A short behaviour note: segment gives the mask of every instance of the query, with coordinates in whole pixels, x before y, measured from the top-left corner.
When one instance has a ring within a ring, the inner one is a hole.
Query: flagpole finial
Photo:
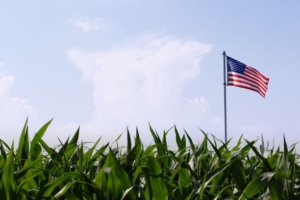
[[[226,52],[224,50],[222,55],[226,55]]]

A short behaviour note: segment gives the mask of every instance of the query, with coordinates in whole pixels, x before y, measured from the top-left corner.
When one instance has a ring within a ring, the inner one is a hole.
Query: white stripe
[[[242,81],[246,83],[256,85],[261,88],[265,90],[269,89],[266,87],[268,86],[261,84],[263,85],[261,85],[256,82],[252,82],[247,80],[243,78],[233,77],[235,76],[228,76],[232,79],[234,80],[232,81]]]
[[[244,75],[253,77],[254,78],[255,78],[260,81],[264,84],[268,84],[268,80],[264,80],[260,75],[253,74],[251,71],[247,70],[246,72],[246,69]]]
[[[250,86],[246,84],[234,82],[233,81],[229,81],[228,84],[232,84],[246,87],[251,88],[264,96],[265,96],[266,92],[262,91],[257,88]]]
[[[255,78],[254,78],[251,76],[241,74],[233,72],[229,72],[228,74],[230,78],[234,79],[235,80],[240,80],[245,82],[254,84],[259,86],[260,87],[264,88],[266,90],[268,89],[268,85],[260,81]],[[251,82],[243,78],[239,78],[237,77],[231,76],[231,74],[233,75],[237,75],[247,77],[249,79],[253,81],[254,82]],[[260,86],[257,82],[261,83],[261,84]]]
[[[262,78],[262,80],[267,81],[269,81],[264,79],[269,79],[269,78],[265,76],[257,70],[254,68],[249,66],[248,65],[245,69],[250,72],[257,74],[259,75],[256,75]]]

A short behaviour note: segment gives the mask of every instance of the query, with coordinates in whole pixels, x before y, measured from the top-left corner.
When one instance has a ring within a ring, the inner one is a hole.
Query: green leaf
[[[69,179],[74,178],[79,178],[82,176],[79,173],[75,172],[71,172],[67,173],[63,176],[59,177],[48,183],[41,189],[38,195],[38,198],[41,199],[42,197],[46,197],[53,196],[51,195],[55,188],[62,184]]]
[[[151,185],[151,187],[153,191],[153,197],[157,199],[166,199],[168,195],[168,191],[163,178],[162,177],[162,171],[158,162],[153,156],[149,156],[148,158],[147,156],[148,161],[150,177]]]
[[[218,149],[217,146],[214,145],[210,140],[205,132],[201,130],[202,132],[209,142],[214,150],[220,161],[222,161],[222,157],[221,153]]]
[[[17,179],[21,179],[29,169],[31,169],[40,164],[41,164],[42,160],[41,156],[40,158],[36,159],[37,160],[32,161],[29,159],[27,159],[22,169],[18,171],[17,170],[16,177]]]
[[[272,199],[273,200],[280,200],[282,199],[281,194],[282,196],[281,192],[282,188],[281,189],[279,184],[277,184],[277,181],[270,181],[269,186],[269,192]]]
[[[31,147],[31,154],[30,152],[31,156],[30,159],[31,157],[31,160],[35,161],[33,160],[39,159],[37,158],[41,155],[42,149],[42,148],[40,144],[36,143],[33,147],[32,149]]]
[[[218,198],[222,195],[223,192],[224,194],[225,190],[227,190],[231,188],[233,186],[231,185],[227,185],[227,186],[222,188],[217,194],[214,199],[215,200],[221,199],[222,198]],[[235,197],[234,199],[236,199]]]
[[[129,130],[127,127],[127,151],[128,155],[131,150],[131,139]]]
[[[267,159],[262,156],[253,145],[252,143],[246,140],[245,140],[247,143],[251,148],[257,156],[258,157],[261,159],[264,165],[269,172],[273,172],[274,171],[271,167]]]
[[[135,145],[138,145],[136,144],[141,143],[141,140],[139,134],[138,128],[136,126],[136,134],[134,139],[135,141]]]
[[[58,198],[64,195],[74,183],[72,182],[68,182],[59,192],[55,194],[54,198]]]
[[[235,151],[239,150],[240,144],[241,146],[241,141],[243,137],[243,135],[241,135],[238,141],[236,146],[232,148],[232,151]]]
[[[182,194],[183,192],[183,188],[186,188],[191,185],[192,182],[191,179],[189,172],[189,170],[181,167],[179,169],[179,175],[178,173],[179,177],[178,186],[181,192]]]
[[[84,155],[83,146],[83,142],[82,142],[79,149],[78,150],[79,155],[77,156],[79,157],[77,162],[77,166],[81,168],[83,167],[83,162],[84,158],[83,160]]]
[[[65,149],[65,152],[69,152],[69,155],[66,155],[66,158],[70,157],[74,152],[76,150],[73,148],[77,146],[77,142],[79,137],[79,133],[80,127],[78,127],[78,128],[73,136],[71,140],[68,144]]]
[[[206,174],[205,175],[201,180],[200,178],[200,182],[202,185],[197,192],[199,192],[207,187],[207,186],[213,179],[214,178],[223,172],[223,171],[227,169],[227,167],[232,163],[228,162],[230,163],[226,163],[219,167],[211,171],[210,171]]]
[[[100,155],[101,157],[102,153],[103,155],[109,145],[109,143],[107,143],[107,144],[103,146],[98,150],[97,150],[95,154],[94,154],[92,159],[95,160],[93,159],[99,158]]]
[[[114,141],[113,143],[117,142],[121,137],[122,135],[121,133]]]
[[[251,181],[250,182],[246,187],[239,199],[240,200],[244,200],[248,199],[252,197],[261,191],[267,186],[269,182],[273,177],[276,173],[274,172],[267,172],[262,174],[257,177],[256,177]]]
[[[16,191],[17,195],[18,193],[22,193],[20,192],[25,189],[28,193],[28,190],[36,189],[36,191],[39,187],[37,183],[33,179],[37,176],[39,176],[42,172],[41,170],[40,172],[34,173],[34,174],[27,177],[26,178],[24,181],[23,177],[21,183],[18,184]]]
[[[157,136],[157,132],[156,134],[149,123],[149,128],[151,133],[156,145],[157,145],[158,148],[162,143],[158,135]]]
[[[83,159],[83,166],[86,166],[92,157],[92,155],[94,151],[94,150],[98,144],[101,138],[99,138],[92,147],[93,148],[91,148],[84,154]]]
[[[192,140],[186,131],[187,130],[184,130],[186,135],[187,135],[189,142],[191,146],[193,152],[195,152],[195,146]]]
[[[122,181],[118,176],[116,172],[119,169],[114,169],[114,167],[113,166],[109,174],[108,179],[108,190],[109,190],[111,195],[115,198],[118,198],[119,194],[121,194],[123,188],[124,190],[126,189],[122,187]]]
[[[21,162],[22,167],[29,156],[29,147],[28,130],[28,118],[27,118],[25,123],[19,140],[19,144],[16,155],[17,156],[17,160]]]
[[[72,138],[71,141],[70,140],[68,147],[67,145],[66,152],[67,152],[75,146],[77,146],[78,139],[79,137],[80,128],[79,126]]]
[[[38,141],[40,145],[41,145],[51,158],[57,162],[62,162],[62,159],[61,158],[55,150],[49,147],[46,143],[45,141],[40,138],[38,138]]]
[[[151,185],[150,175],[149,168],[145,166],[142,166],[141,168],[143,172],[144,178],[146,183],[145,198],[147,200],[152,200],[153,196],[152,183]]]
[[[58,155],[64,159],[66,161],[67,160],[65,152],[66,152],[66,150],[69,145],[69,136],[64,144],[63,144],[61,140],[58,138],[59,142],[60,142],[61,146],[60,150],[58,151]]]
[[[230,166],[231,173],[234,180],[239,190],[243,191],[245,189],[246,185],[246,173],[245,168],[243,164],[241,159],[237,158],[232,162],[232,164]]]
[[[7,154],[5,148],[4,150],[4,145],[2,144],[4,144],[2,140],[1,141],[0,145],[1,149],[0,147],[2,157],[4,161],[7,159]]]
[[[43,125],[35,135],[31,142],[30,151],[30,158],[33,160],[38,159],[36,158],[40,155],[41,151],[41,148],[39,144],[37,144],[39,140],[39,138],[42,138],[45,133],[47,129],[51,123],[53,119],[51,119],[51,120],[47,122],[44,126]]]
[[[14,146],[14,142],[13,142],[7,157],[2,177],[1,182],[4,188],[8,199],[12,199],[12,193],[11,193],[15,186],[14,179],[14,152],[13,154]]]
[[[144,199],[145,199],[145,195],[143,190],[139,187],[136,185],[135,185],[131,187],[126,190],[123,195],[121,199],[122,200],[124,200],[128,193],[135,188],[139,189],[139,191],[141,194],[141,198]]]
[[[177,145],[179,151],[183,149],[181,139],[177,129],[175,125],[174,131],[175,130],[176,141]]]
[[[116,191],[124,191],[129,188],[131,187],[130,179],[129,179],[128,175],[119,162],[112,151],[111,149],[108,153],[106,160],[104,165],[95,178],[95,183],[100,189],[105,191],[106,190],[110,188],[111,192]],[[110,174],[111,173],[113,173],[112,178],[116,181],[121,181],[121,184],[118,184],[115,186],[120,188],[112,188],[114,187],[109,179],[111,179]],[[136,199],[136,194],[132,191],[128,193],[131,199]],[[109,169],[108,168],[111,170],[109,174],[105,175],[105,170]],[[115,194],[113,195],[117,196],[120,194]]]

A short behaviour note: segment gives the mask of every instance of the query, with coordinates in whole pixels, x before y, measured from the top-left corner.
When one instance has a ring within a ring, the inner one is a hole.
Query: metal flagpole
[[[224,120],[225,136],[225,142],[227,142],[227,112],[226,97],[226,90],[227,82],[226,84],[227,77],[226,62],[226,54],[224,50],[223,53],[223,61],[224,71],[223,69],[224,75],[224,84],[223,82],[224,88]]]

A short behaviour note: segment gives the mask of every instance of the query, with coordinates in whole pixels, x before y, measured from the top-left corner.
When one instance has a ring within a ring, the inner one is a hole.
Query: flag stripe
[[[232,85],[235,86],[236,84],[245,86],[246,87],[252,88],[258,91],[265,96],[266,92],[267,91],[265,91],[261,88],[253,84],[251,84],[244,82],[238,82],[230,80],[228,81],[228,85]]]
[[[229,57],[227,57],[228,80],[227,85],[230,86],[234,86],[254,91],[258,93],[265,98],[268,87],[269,79],[254,68],[246,65],[236,60]]]
[[[227,84],[230,85],[244,88],[247,89],[254,88],[256,89],[251,89],[258,92],[261,96],[265,97],[265,96],[267,89],[267,84],[265,84],[262,82],[256,77],[249,76],[246,72],[246,68],[245,71],[244,75],[238,74],[239,73],[229,72],[228,75],[228,82],[230,81],[233,83],[231,84]]]
[[[261,77],[254,74],[248,71],[248,70],[246,67],[244,75],[247,76],[251,77],[255,79],[257,80],[255,81],[258,81],[263,84],[268,84],[268,80],[265,80],[261,78]]]
[[[251,83],[258,85],[263,89],[266,91],[268,86],[265,84],[259,81],[257,81],[257,78],[254,78],[243,75],[237,74],[239,73],[230,72],[228,73],[229,77],[228,75],[228,80],[230,80],[230,79],[238,82],[242,81],[247,82],[250,84]]]
[[[267,82],[269,81],[269,78],[268,78],[263,75],[258,71],[254,68],[249,66],[246,66],[246,70],[250,73],[260,78],[261,78],[262,81]]]
[[[267,89],[261,87],[257,85],[247,81],[233,79],[231,78],[228,79],[228,85],[230,85],[229,83],[232,83],[234,85],[235,83],[245,85],[243,86],[247,86],[253,88],[254,88],[264,94],[266,93]]]
[[[242,84],[236,83],[237,82],[233,83],[228,83],[229,86],[233,86],[242,88],[247,89],[254,91],[258,93],[263,97],[265,97],[266,93],[263,93],[258,90],[255,88],[249,87]]]
[[[257,85],[248,83],[243,81],[238,81],[240,82],[229,80],[228,83],[228,85],[236,85],[234,84],[242,85],[246,87],[246,86],[250,88],[252,88],[258,91],[263,94],[266,94],[266,90],[264,90],[258,86]]]

